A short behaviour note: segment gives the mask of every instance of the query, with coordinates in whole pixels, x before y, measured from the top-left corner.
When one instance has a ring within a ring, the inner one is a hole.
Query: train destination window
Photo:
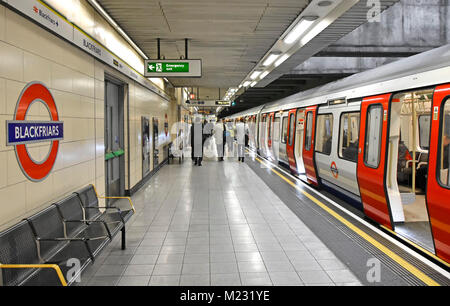
[[[450,100],[447,100],[444,105],[444,113],[442,125],[441,146],[441,151],[439,163],[440,171],[439,176],[440,174],[440,182],[444,185],[450,187],[450,173],[449,169],[450,159]]]
[[[289,118],[285,117],[284,116],[282,123],[282,137],[281,141],[282,143],[286,143],[287,141],[287,119]]]
[[[316,145],[315,149],[317,152],[329,155],[331,154],[333,133],[333,114],[327,114],[323,115],[317,115],[317,130]]]
[[[367,118],[366,137],[364,161],[367,166],[374,168],[378,168],[380,160],[380,154],[382,133],[383,107],[380,105],[371,105],[368,110]]]
[[[307,114],[306,129],[305,148],[305,150],[309,151],[311,148],[312,142],[312,138],[313,120],[313,114],[312,112],[308,112]]]
[[[344,113],[341,115],[340,126],[340,134],[339,153],[339,157],[353,162],[357,162],[358,154],[359,129],[360,121],[360,112],[354,112],[352,113]]]
[[[294,114],[291,114],[290,117],[290,124],[289,141],[289,145],[291,146],[293,142],[295,131],[295,118]]]
[[[273,133],[274,133],[273,137],[273,141],[278,142],[280,141],[280,119],[278,116],[274,121]]]

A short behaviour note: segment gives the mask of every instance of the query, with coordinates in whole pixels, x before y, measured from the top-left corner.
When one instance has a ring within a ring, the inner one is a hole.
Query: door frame
[[[394,224],[386,184],[386,180],[389,139],[390,123],[390,118],[392,99],[394,95],[391,93],[367,97],[362,100],[361,105],[360,129],[358,155],[357,172],[357,179],[365,215],[380,224],[392,230],[394,229]],[[369,108],[375,105],[382,105],[382,129],[380,142],[381,146],[379,156],[379,163],[377,168],[370,167],[366,165],[364,160],[367,134],[367,116]]]
[[[303,159],[307,180],[311,185],[319,186],[320,184],[318,173],[315,161],[315,143],[317,120],[317,114],[319,106],[315,105],[305,108],[305,124],[303,145],[302,152]],[[312,113],[313,119],[311,137],[311,146],[309,150],[306,150],[306,142],[308,122],[308,113]]]
[[[288,111],[288,137],[286,145],[286,154],[288,158],[289,162],[290,169],[293,173],[297,175],[298,173],[297,169],[297,165],[295,155],[295,138],[297,126],[297,109],[292,109]],[[295,135],[291,135],[291,118],[293,114],[294,125],[293,134]]]
[[[119,138],[120,145],[124,151],[125,149],[125,143],[129,141],[129,135],[125,136],[125,114],[129,115],[128,102],[128,88],[126,83],[115,77],[105,73],[104,78],[104,124],[105,154],[107,148],[106,141],[109,141],[107,133],[107,110],[108,106],[107,101],[107,82],[118,86],[118,96]],[[125,196],[125,154],[114,158],[119,158],[119,189],[118,194],[112,194],[108,183],[109,169],[107,161],[105,159],[105,196]],[[108,200],[106,202],[107,206],[114,201]],[[129,133],[129,124],[127,128]]]
[[[433,95],[430,139],[429,158],[426,201],[436,255],[445,261],[450,262],[450,233],[448,232],[450,221],[450,207],[444,205],[450,196],[450,188],[441,185],[438,176],[440,170],[439,163],[439,158],[442,153],[440,149],[442,144],[441,135],[443,131],[443,121],[445,112],[443,110],[444,103],[450,99],[450,84],[444,84],[436,87]]]

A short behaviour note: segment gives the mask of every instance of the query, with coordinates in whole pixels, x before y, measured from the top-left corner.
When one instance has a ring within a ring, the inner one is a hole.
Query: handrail
[[[97,198],[102,199],[126,199],[128,200],[132,210],[135,214],[136,212],[135,208],[131,199],[131,197],[122,197],[118,196],[110,197],[100,197],[97,192],[96,186],[92,184],[93,187],[96,194]]]
[[[62,285],[63,286],[67,286],[67,283],[65,279],[59,266],[55,264],[0,264],[0,269],[17,269],[38,268],[44,268],[53,269],[55,270],[60,281]]]

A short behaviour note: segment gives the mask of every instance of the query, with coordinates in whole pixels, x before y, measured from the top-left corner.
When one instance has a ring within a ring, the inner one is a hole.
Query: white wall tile
[[[26,85],[26,83],[8,80],[6,80],[6,114],[11,115],[11,120],[13,119],[12,115],[14,114],[19,97]]]
[[[9,79],[19,81],[23,81],[23,59],[24,55],[22,50],[18,48],[8,44],[0,41],[0,76]]]
[[[28,83],[28,82],[37,81],[44,83],[47,87],[51,85],[51,62],[44,58],[33,54],[28,52],[24,52],[24,81]]]
[[[55,63],[52,63],[52,70],[51,74],[52,78],[51,85],[52,88],[67,92],[72,92],[73,88],[73,76],[74,72],[68,68],[59,64]]]
[[[0,224],[4,224],[20,220],[22,216],[26,213],[26,187],[25,183],[20,183],[6,188],[0,189],[0,199],[9,199],[6,201],[0,201],[0,209],[1,213],[0,220]]]
[[[5,40],[6,22],[6,10],[4,6],[0,6],[0,40]]]
[[[0,114],[6,114],[6,79],[2,78],[0,78]]]

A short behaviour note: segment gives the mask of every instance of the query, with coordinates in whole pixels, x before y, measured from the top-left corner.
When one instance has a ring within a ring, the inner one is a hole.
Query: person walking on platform
[[[234,146],[233,138],[234,140],[233,133],[233,123],[229,121],[227,122],[225,122],[225,144],[227,148],[226,151],[228,153],[233,151],[233,144]],[[225,152],[224,150],[224,154],[225,156]]]
[[[225,126],[223,118],[222,120],[217,122],[214,126],[214,137],[217,151],[218,161],[224,161],[224,154],[226,138],[226,131]]]
[[[191,143],[192,151],[191,155],[195,165],[201,166],[202,165],[203,153],[203,144],[205,139],[203,133],[203,125],[201,121],[200,117],[195,117],[193,123],[191,127]]]
[[[245,150],[244,152],[245,144],[245,127],[243,118],[241,118],[236,124],[236,137],[238,148],[238,160],[242,162],[244,162]]]

